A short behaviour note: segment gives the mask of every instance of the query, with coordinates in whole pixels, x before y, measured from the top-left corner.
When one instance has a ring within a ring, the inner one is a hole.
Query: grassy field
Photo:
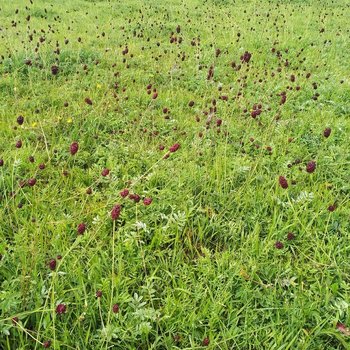
[[[305,349],[317,350],[350,349],[350,56],[350,6],[347,0],[258,0],[176,0],[172,1],[106,0],[2,0],[0,8],[0,349],[159,349],[209,349],[268,350]]]

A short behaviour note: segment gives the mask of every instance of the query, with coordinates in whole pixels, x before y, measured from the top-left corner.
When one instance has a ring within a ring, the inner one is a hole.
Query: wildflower
[[[331,132],[331,128],[327,127],[328,128],[324,129],[323,134],[325,138],[328,138],[330,136]]]
[[[147,206],[151,204],[152,202],[152,198],[151,198],[147,197],[149,198],[144,198],[143,202],[145,206],[146,205]]]
[[[86,228],[86,225],[84,223],[80,223],[77,228],[77,231],[79,235],[81,235],[85,232]]]
[[[288,183],[286,178],[282,176],[279,177],[279,182],[280,186],[284,189],[287,189],[288,187]]]
[[[21,125],[24,123],[24,117],[21,115],[17,117],[17,122],[20,126]]]
[[[210,341],[209,342],[209,338],[207,337],[203,339],[202,344],[204,346],[208,346]]]
[[[79,144],[77,142],[73,142],[70,146],[70,151],[71,155],[75,155],[78,151],[79,148]]]
[[[294,233],[290,232],[288,232],[287,236],[287,240],[290,240],[288,241],[293,240],[295,239],[295,237]]]
[[[173,145],[169,148],[169,151],[173,153],[174,152],[175,152],[180,148],[180,144],[177,143]]]
[[[117,220],[119,218],[121,211],[121,205],[117,204],[112,208],[111,215],[112,220]]]
[[[102,291],[100,290],[99,289],[96,293],[96,298],[101,298],[102,296]]]
[[[32,178],[28,180],[28,184],[31,188],[32,187],[36,184],[37,180],[34,178]]]
[[[58,314],[62,314],[66,313],[67,308],[65,304],[61,303],[57,305],[56,309],[56,313]]]
[[[55,259],[51,259],[48,264],[48,265],[51,270],[55,270],[56,268],[56,261]]]
[[[92,105],[93,103],[91,99],[89,98],[85,98],[85,103],[89,105]]]
[[[43,344],[44,349],[45,348],[49,348],[51,345],[51,341],[47,340],[49,341],[44,341]]]
[[[316,167],[316,163],[315,161],[311,161],[307,163],[306,170],[309,173],[313,173],[315,171]]]
[[[119,311],[119,305],[118,304],[114,304],[112,308],[113,313],[118,313]]]
[[[332,212],[336,210],[336,204],[332,204],[334,205],[330,205],[328,208],[328,211]]]
[[[275,246],[276,249],[282,249],[284,246],[282,242],[278,241],[276,241]]]
[[[125,189],[120,192],[120,196],[123,198],[127,197],[129,194],[129,190],[127,189]]]
[[[249,63],[249,62],[251,58],[252,54],[247,51],[245,51],[245,52],[240,58],[242,62]]]
[[[101,173],[101,175],[105,177],[109,175],[108,174],[110,173],[110,170],[106,168],[104,168]]]

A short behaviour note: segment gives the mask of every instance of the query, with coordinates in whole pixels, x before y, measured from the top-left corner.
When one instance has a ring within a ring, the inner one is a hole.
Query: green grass
[[[176,0],[171,2],[126,0],[96,1],[68,0],[1,1],[0,6],[0,156],[4,163],[0,168],[0,349],[40,349],[47,340],[53,349],[263,349],[350,349],[349,336],[336,329],[337,322],[350,326],[350,209],[350,157],[348,153],[350,128],[350,7],[345,0],[306,1]],[[118,194],[125,188],[141,196],[139,204]],[[121,216],[113,222],[110,212],[116,203],[122,204]],[[255,119],[250,114],[254,104],[262,104],[262,113]],[[317,165],[314,173],[306,173],[306,164],[313,159]],[[79,142],[79,152],[73,156],[69,152],[72,141]],[[146,92],[148,83],[159,92],[156,99]],[[36,185],[20,187],[20,182],[35,177]],[[246,50],[252,54],[249,64],[239,60]],[[290,185],[285,190],[279,185],[279,176],[284,176]],[[66,313],[59,315],[55,309],[60,302],[66,305]],[[164,159],[170,147],[177,142],[181,147]],[[83,236],[76,233],[79,223],[87,224]],[[49,270],[49,259],[56,259],[56,269]],[[214,67],[214,78],[207,80],[210,65]],[[183,42],[170,43],[171,32]],[[333,130],[328,138],[322,135],[327,126]],[[149,207],[142,203],[145,197],[154,199]],[[57,76],[50,73],[53,65],[60,67]],[[24,125],[17,125],[17,116],[24,115]],[[107,178],[100,175],[105,167],[111,171]],[[286,103],[280,104],[282,91],[287,93]],[[119,313],[112,313],[113,304],[119,304]],[[287,240],[288,232],[294,232],[295,240]],[[283,243],[282,250],[275,247],[277,240]],[[97,290],[102,290],[102,298],[96,298]],[[21,148],[14,147],[19,139],[23,144]],[[170,109],[167,119],[162,109]],[[92,106],[83,101],[90,97]],[[129,53],[121,54],[127,45]],[[335,203],[335,211],[327,210]]]

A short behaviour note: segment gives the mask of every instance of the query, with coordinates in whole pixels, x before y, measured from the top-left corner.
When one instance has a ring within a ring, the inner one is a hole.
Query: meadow
[[[337,350],[350,348],[350,6],[347,0],[180,0],[166,1],[146,0],[0,0],[0,349],[157,350],[173,349],[256,350]]]

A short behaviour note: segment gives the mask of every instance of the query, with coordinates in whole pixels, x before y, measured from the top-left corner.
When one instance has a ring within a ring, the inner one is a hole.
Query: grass
[[[350,130],[349,31],[350,8],[345,0],[306,1],[176,0],[171,2],[149,1],[17,0],[0,3],[0,160],[4,161],[0,169],[0,349],[111,349],[350,349],[349,334],[350,317],[349,310],[350,285],[349,210],[350,187],[348,143]],[[139,202],[119,194],[124,189],[141,197]],[[121,205],[120,215],[113,221],[110,214],[116,203]],[[79,148],[75,155],[70,154],[71,143],[78,142]],[[316,170],[307,173],[307,163],[316,161]],[[332,128],[329,137],[324,137],[325,128]],[[24,117],[23,125],[16,122],[19,115]],[[279,184],[282,175],[289,187]],[[103,169],[110,170],[107,176],[101,176]],[[86,225],[79,235],[78,224]],[[23,147],[14,147],[20,139]],[[28,179],[37,180],[32,187]]]

